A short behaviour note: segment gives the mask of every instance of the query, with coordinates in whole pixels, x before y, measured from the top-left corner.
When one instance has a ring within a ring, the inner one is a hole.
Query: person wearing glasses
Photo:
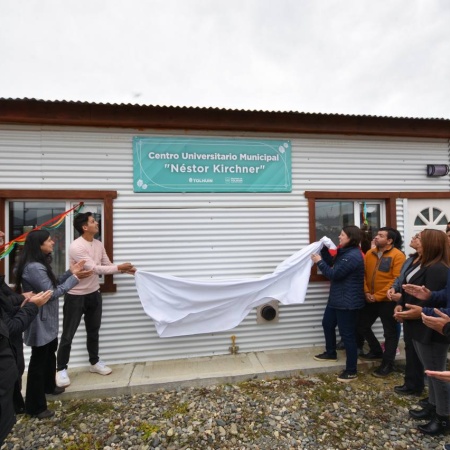
[[[446,337],[426,326],[422,321],[421,313],[429,308],[438,307],[444,307],[447,303],[446,291],[449,269],[450,251],[445,233],[439,230],[425,229],[420,234],[422,249],[420,265],[415,271],[411,272],[406,284],[402,285],[402,299],[400,303],[401,307],[396,310],[395,318],[402,321],[409,329],[413,344],[425,370],[438,371],[446,371],[447,361],[447,355],[450,345]],[[429,420],[427,424],[417,426],[420,432],[429,435],[435,435],[450,432],[450,385],[433,378],[428,378],[429,402],[419,410],[413,409],[409,411],[409,415],[417,420]],[[431,291],[443,292],[443,295],[431,295]],[[421,292],[425,292],[430,295],[421,296]]]
[[[400,395],[414,395],[419,396],[423,391],[425,386],[424,381],[424,368],[415,350],[407,321],[403,328],[403,336],[405,344],[405,350],[406,362],[404,380],[403,385],[394,387],[394,391]],[[423,251],[419,232],[412,237],[409,245],[415,252],[409,255],[409,257],[405,262],[402,267],[400,275],[394,282],[392,286],[387,293],[387,297],[391,300],[397,302],[398,306],[396,306],[395,311],[400,311],[404,308],[400,304],[402,297],[402,286],[411,277],[411,273],[415,271],[420,264],[420,258]]]

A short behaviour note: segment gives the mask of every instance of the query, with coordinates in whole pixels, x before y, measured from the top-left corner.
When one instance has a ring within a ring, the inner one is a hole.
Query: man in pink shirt
[[[74,228],[79,232],[80,237],[73,241],[69,249],[69,258],[71,263],[85,260],[85,269],[94,271],[94,275],[83,279],[65,295],[63,310],[63,328],[57,355],[57,362],[56,385],[62,387],[70,386],[70,380],[67,371],[72,342],[83,315],[87,336],[87,348],[89,356],[90,372],[107,375],[113,371],[99,357],[99,330],[101,325],[102,309],[102,298],[100,290],[99,276],[118,273],[125,273],[134,274],[136,269],[128,262],[117,265],[110,261],[101,241],[93,238],[99,231],[98,223],[94,218],[91,212],[79,213],[74,219]]]

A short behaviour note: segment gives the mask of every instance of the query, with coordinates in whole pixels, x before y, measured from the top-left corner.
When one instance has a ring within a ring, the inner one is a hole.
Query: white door
[[[405,225],[405,237],[404,235],[405,249],[406,253],[409,253],[410,249],[408,245],[412,236],[426,228],[437,229],[445,231],[447,224],[450,220],[450,199],[409,199],[407,202],[407,217]]]

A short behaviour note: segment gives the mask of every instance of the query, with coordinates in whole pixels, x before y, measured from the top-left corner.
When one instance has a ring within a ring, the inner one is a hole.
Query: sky
[[[29,98],[106,103],[124,103],[167,106],[207,107],[233,109],[405,117],[450,118],[450,0],[20,0],[0,0],[0,98]]]

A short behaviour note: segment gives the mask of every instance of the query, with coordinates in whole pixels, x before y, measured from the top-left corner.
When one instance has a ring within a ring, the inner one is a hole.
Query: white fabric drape
[[[277,266],[273,273],[257,278],[248,278],[236,280],[211,280],[207,281],[186,279],[139,270],[135,274],[136,287],[145,313],[153,319],[158,333],[160,337],[167,337],[217,332],[231,329],[237,326],[253,308],[275,299],[286,305],[304,303],[312,263],[310,254],[319,252],[323,245],[332,248],[336,247],[329,238],[324,237],[320,241],[313,243],[294,254]]]

